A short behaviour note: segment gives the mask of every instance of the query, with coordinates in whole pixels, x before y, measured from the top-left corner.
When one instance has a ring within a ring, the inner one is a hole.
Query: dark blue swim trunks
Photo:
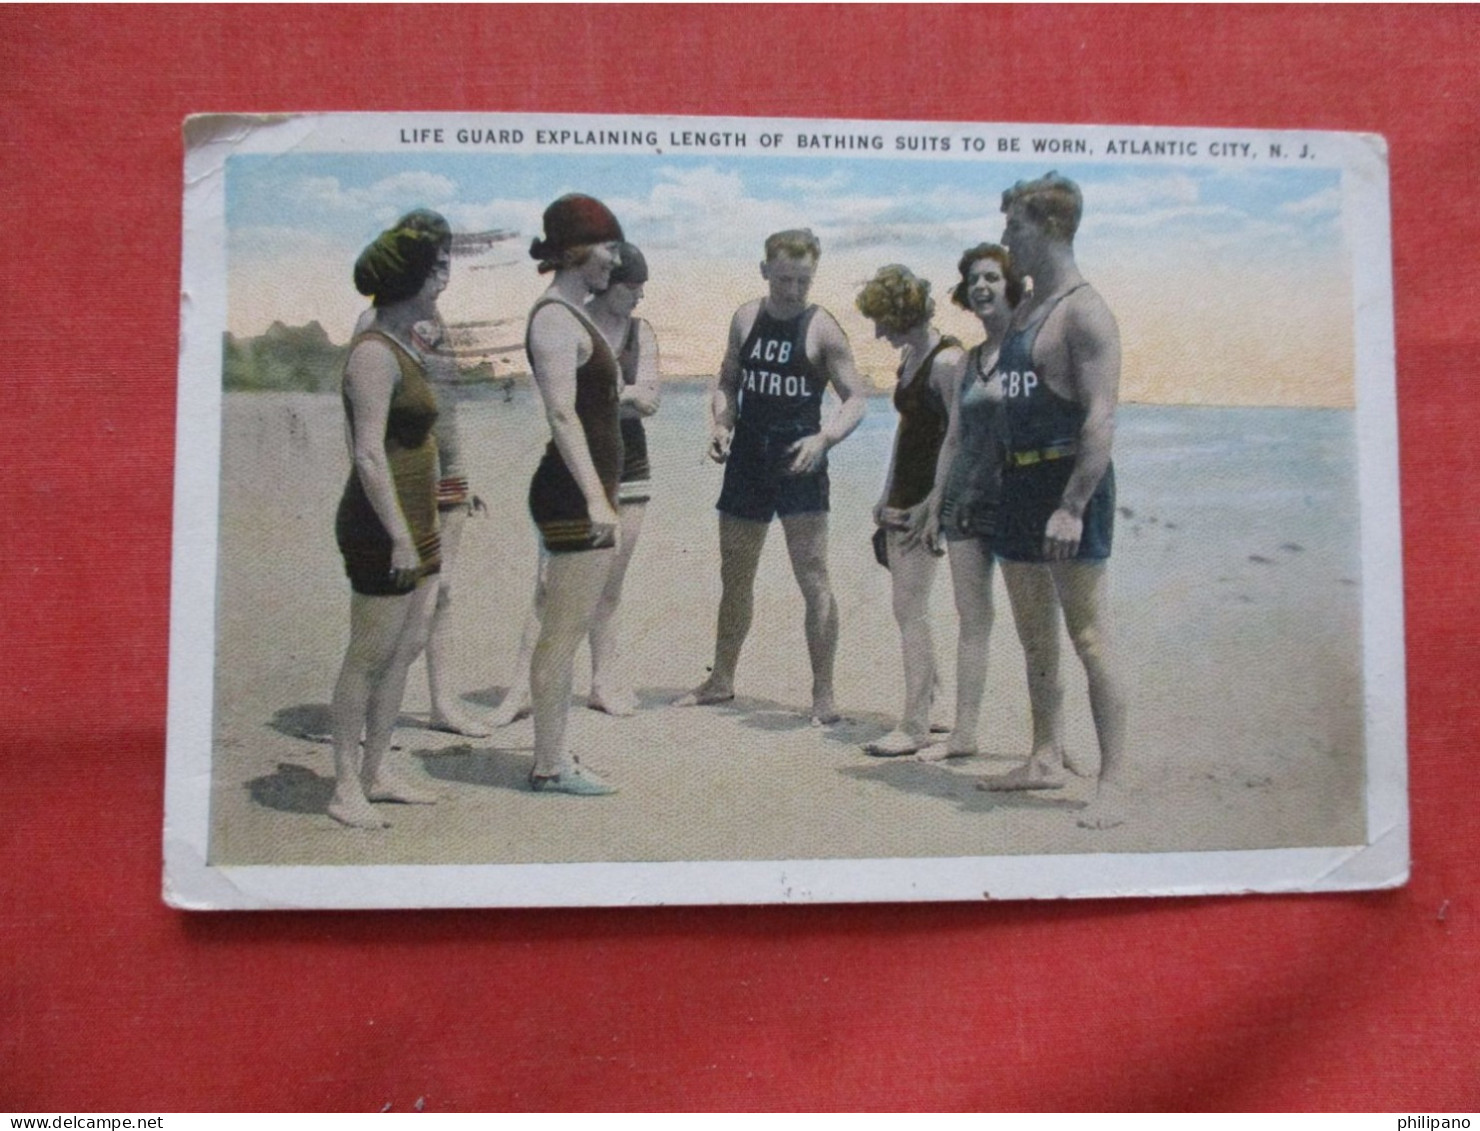
[[[1044,537],[1048,520],[1057,509],[1074,466],[1074,459],[1059,459],[1004,469],[992,545],[994,553],[1005,560],[1021,562],[1042,562]],[[1083,529],[1076,560],[1094,561],[1107,559],[1111,554],[1115,513],[1115,484],[1113,465],[1106,470],[1087,506],[1083,517]]]
[[[720,512],[744,520],[767,523],[774,517],[829,511],[830,485],[825,456],[820,470],[803,475],[791,474],[788,469],[793,457],[788,450],[794,443],[816,430],[748,428],[742,424],[735,429],[725,470],[722,491],[716,506]]]

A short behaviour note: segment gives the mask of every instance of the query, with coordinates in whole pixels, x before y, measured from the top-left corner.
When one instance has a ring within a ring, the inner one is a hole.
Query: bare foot
[[[1005,774],[984,778],[976,784],[978,789],[996,792],[1007,792],[1063,789],[1067,780],[1061,768],[1041,761],[1030,759],[1027,763]]]
[[[440,799],[436,793],[389,774],[383,774],[367,785],[366,796],[370,801],[409,804],[434,804]]]
[[[922,739],[897,728],[877,740],[864,745],[865,754],[880,757],[898,757],[913,754],[928,745],[928,739]]]
[[[938,743],[919,750],[915,755],[915,760],[926,763],[937,763],[948,759],[974,757],[978,752],[974,742],[970,747],[964,748],[958,747],[953,740],[943,744]]]
[[[605,713],[614,717],[630,717],[636,713],[637,703],[635,694],[630,690],[622,690],[611,692],[593,688],[587,700],[587,706],[591,709]]]
[[[947,759],[973,757],[980,752],[975,734],[952,730],[951,736],[944,745],[935,745],[921,750],[916,756],[920,762],[939,762]],[[932,725],[932,733],[936,728]]]
[[[1067,750],[1062,753],[1063,765],[1075,775],[1082,778],[1092,778],[1097,775],[1099,767],[1095,761],[1086,759],[1078,754],[1071,753]]]
[[[814,689],[810,723],[814,727],[828,726],[840,722],[841,716],[835,705],[833,694],[831,690],[820,692]]]
[[[1127,819],[1126,808],[1126,795],[1120,787],[1112,783],[1100,782],[1095,799],[1081,813],[1077,821],[1079,827],[1098,831],[1113,828],[1125,823]]]
[[[735,698],[732,687],[718,682],[712,677],[698,687],[676,699],[672,705],[680,707],[706,706],[730,702]]]
[[[363,796],[355,797],[344,797],[337,789],[327,808],[328,815],[345,826],[364,829],[381,829],[390,827],[390,823],[382,818]]]
[[[488,737],[492,732],[492,728],[486,723],[472,718],[456,710],[440,710],[434,709],[431,713],[428,728],[435,731],[476,738]]]
[[[527,687],[522,689],[511,689],[490,718],[488,723],[495,729],[505,727],[531,715],[531,704]]]

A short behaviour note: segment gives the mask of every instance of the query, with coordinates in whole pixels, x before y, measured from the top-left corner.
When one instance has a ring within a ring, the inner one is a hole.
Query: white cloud
[[[1097,233],[1104,229],[1136,230],[1141,231],[1165,228],[1183,221],[1204,222],[1214,219],[1239,224],[1247,221],[1248,217],[1241,211],[1226,205],[1190,205],[1122,212],[1094,213],[1087,210],[1081,227],[1083,231]]]
[[[277,207],[297,211],[319,210],[337,214],[367,216],[379,223],[389,222],[413,206],[442,207],[457,196],[457,184],[449,178],[424,171],[407,171],[383,179],[363,188],[345,188],[336,177],[303,177],[284,181],[276,193]]]
[[[1331,187],[1299,200],[1282,204],[1277,208],[1281,214],[1305,218],[1311,218],[1326,215],[1338,215],[1342,205],[1341,189],[1337,186]]]
[[[1166,175],[1133,177],[1102,183],[1092,183],[1084,188],[1086,217],[1102,210],[1109,212],[1144,209],[1155,206],[1193,206],[1200,200],[1200,186],[1196,179],[1188,175],[1171,173]]]

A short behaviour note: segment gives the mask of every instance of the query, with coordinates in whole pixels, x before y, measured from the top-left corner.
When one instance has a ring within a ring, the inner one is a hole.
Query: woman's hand
[[[420,558],[414,543],[407,541],[393,541],[390,563],[390,578],[394,587],[401,590],[408,590],[414,589],[420,576]]]
[[[618,548],[620,544],[620,523],[616,512],[603,498],[594,503],[588,503],[588,510],[592,529],[591,538],[591,546],[595,549],[611,547]]]
[[[923,502],[910,509],[904,543],[906,549],[922,544],[933,554],[939,556],[944,552],[940,534],[942,498],[933,492]]]

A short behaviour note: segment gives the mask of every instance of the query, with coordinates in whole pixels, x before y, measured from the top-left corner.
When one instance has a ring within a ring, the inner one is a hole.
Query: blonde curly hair
[[[935,306],[930,294],[930,282],[916,276],[906,266],[891,264],[880,268],[858,295],[856,305],[861,314],[893,333],[906,333],[929,321],[934,313]]]

